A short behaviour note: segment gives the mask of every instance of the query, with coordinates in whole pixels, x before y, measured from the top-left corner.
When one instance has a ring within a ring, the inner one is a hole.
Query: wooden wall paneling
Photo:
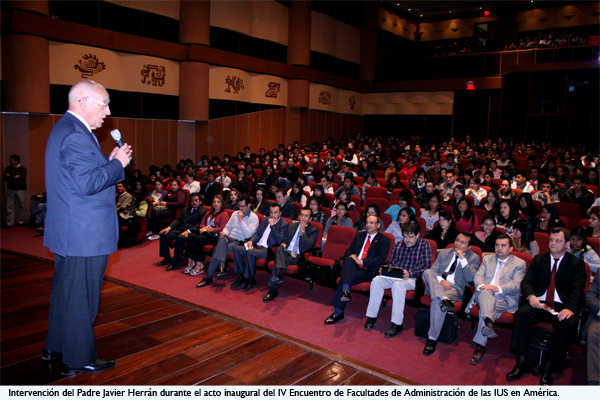
[[[29,130],[30,152],[30,163],[28,187],[32,194],[41,192],[45,192],[45,156],[46,144],[50,133],[54,125],[52,116],[45,114],[29,114]]]
[[[281,141],[281,135],[283,131],[283,125],[282,108],[277,108],[279,109],[274,109],[269,111],[270,115],[270,121],[271,119],[269,134],[269,145],[262,145],[260,146],[266,149],[273,146],[271,142],[273,137],[278,137],[277,146]],[[262,139],[262,133],[261,136]]]
[[[288,114],[287,108],[281,108],[281,119],[282,117],[281,125],[281,129],[279,133],[278,139],[276,142],[273,138],[278,136],[276,134],[272,137],[271,142],[271,146],[273,147],[277,146],[281,143],[286,143],[287,132],[287,128]]]
[[[113,130],[118,128],[118,118],[105,118],[103,125],[99,128],[93,131],[97,138],[100,145],[101,151],[106,155],[112,151],[115,146],[115,142],[110,133]]]
[[[143,120],[134,120],[135,124],[136,139],[137,157],[136,156],[137,161],[136,165],[146,166],[144,169],[140,168],[144,174],[148,173],[148,166],[155,164],[153,157],[153,144],[152,125],[152,121],[148,120]]]
[[[177,139],[176,146],[174,146],[176,151],[174,157],[176,164],[181,159],[190,159],[195,160],[196,151],[196,134],[195,136],[196,123],[192,121],[170,121],[171,125],[171,131]]]
[[[271,146],[271,138],[269,137],[265,139],[260,135],[260,131],[261,119],[264,118],[260,112],[254,112],[256,113],[247,114],[245,122],[243,122],[238,118],[238,130],[242,129],[240,125],[246,124],[246,131],[250,138],[250,146],[252,151],[258,154],[258,150],[262,147],[266,149]]]
[[[299,141],[300,132],[299,131],[300,127],[299,123],[300,117],[300,109],[296,108],[288,108],[287,110],[286,131],[285,140],[281,142],[284,144],[291,143],[297,140]]]
[[[166,122],[168,122],[169,136],[169,156],[170,164],[175,168],[181,158],[179,156],[179,144],[178,146],[179,139],[179,135],[178,124],[176,120],[170,120]],[[189,148],[193,149],[193,145],[190,145]]]
[[[328,136],[327,131],[327,117],[328,113],[323,111],[318,111],[317,115],[318,115],[317,137],[319,141],[325,140]]]
[[[170,151],[169,146],[170,146],[169,133],[169,123],[165,120],[151,120],[151,129],[153,141],[153,146],[152,151],[153,163],[160,167],[165,164],[172,164],[169,158]]]
[[[123,142],[128,144],[132,146],[132,158],[133,156],[132,163],[136,168],[138,168],[144,172],[145,170],[139,167],[136,162],[138,155],[138,150],[136,141],[137,137],[136,132],[136,120],[129,118],[115,118],[116,126],[112,129],[118,129],[121,135]],[[110,134],[108,139],[112,142],[113,147],[115,143]],[[149,165],[145,165],[144,167],[146,170]]]
[[[254,132],[249,126],[249,117],[248,113],[243,115],[239,115],[233,118],[235,122],[236,142],[241,144],[236,144],[236,153],[241,150],[243,153],[243,148],[247,145],[251,147],[252,152],[258,153],[258,141],[256,136]]]
[[[328,112],[326,114],[325,112],[326,122],[325,131],[326,137],[332,136],[334,137],[336,136],[334,128],[334,120],[336,113]]]
[[[213,138],[210,133],[210,123],[198,121],[194,123],[195,139],[195,152],[193,157],[190,157],[197,163],[200,158],[201,154],[206,154],[211,157],[216,156],[222,159],[223,153],[218,153],[213,151],[214,145],[215,147]]]
[[[223,119],[217,119],[215,120],[209,121],[209,134],[212,141],[210,147],[210,156],[217,156],[222,158],[225,153],[229,154],[232,160],[235,159],[235,153],[232,153],[230,149],[225,150],[224,146],[223,127]],[[197,158],[196,162],[199,161],[201,156],[207,153],[197,154]]]
[[[267,143],[270,147],[271,143],[271,137],[273,129],[272,126],[273,121],[272,110],[268,110],[257,113],[259,114],[259,124],[255,130],[251,131],[250,136],[250,141],[252,144],[253,152],[258,153],[261,146],[266,148],[262,143]]]
[[[342,114],[340,120],[340,136],[343,135],[348,135],[349,128],[350,124],[350,119],[351,115],[349,114]]]
[[[311,142],[318,141],[322,141],[317,138],[318,122],[318,112],[317,110],[309,109],[308,112],[308,140]]]
[[[308,114],[308,109],[303,108],[299,110],[300,121],[299,119],[299,127],[300,137],[299,141],[301,145],[313,143],[316,139],[310,139],[309,130]]]
[[[235,117],[222,118],[223,122],[223,131],[222,135],[223,139],[223,152],[229,152],[231,156],[234,159],[237,152],[243,151],[243,147],[247,144],[247,138],[238,138],[236,134],[236,130]]]
[[[344,114],[333,113],[333,129],[332,134],[334,137],[337,136],[341,136],[340,131],[341,133],[341,119]]]
[[[3,161],[4,159],[3,169],[10,164],[10,154],[18,154],[21,159],[21,163],[28,171],[31,176],[32,173],[31,162],[30,145],[29,124],[30,126],[29,114],[20,113],[18,114],[2,114],[3,135]],[[28,180],[28,187],[25,195],[24,218],[28,219],[30,214],[29,207],[29,201],[31,194],[31,177]],[[2,204],[2,224],[5,224],[6,195],[0,196]],[[2,182],[2,193],[5,189],[5,186]]]

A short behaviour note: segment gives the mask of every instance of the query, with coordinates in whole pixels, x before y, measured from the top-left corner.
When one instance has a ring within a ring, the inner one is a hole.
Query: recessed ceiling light
[[[409,11],[411,11],[410,7],[408,10]]]
[[[452,13],[452,11],[449,11],[449,13]]]
[[[424,16],[422,15],[421,13],[420,17]]]
[[[483,7],[480,7],[480,11],[482,8]]]

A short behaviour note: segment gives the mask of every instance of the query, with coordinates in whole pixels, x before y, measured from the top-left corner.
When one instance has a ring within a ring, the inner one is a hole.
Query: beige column
[[[179,118],[182,120],[208,121],[209,115],[209,64],[197,62],[180,62],[179,93]]]
[[[1,38],[2,42],[2,72],[5,89],[5,107],[6,111],[19,112],[50,113],[50,91],[49,44],[47,39],[35,36],[16,34],[3,34]]]
[[[288,64],[293,65],[301,65],[310,66],[311,27],[311,5],[310,1],[302,0],[293,0],[289,12],[288,56]]]
[[[205,45],[210,45],[210,1],[180,1],[179,37],[179,43],[191,43]]]
[[[361,23],[361,34],[360,69],[360,79],[366,81],[374,81],[375,79],[377,53],[378,19],[379,17],[378,2],[367,1],[364,2],[364,6]]]

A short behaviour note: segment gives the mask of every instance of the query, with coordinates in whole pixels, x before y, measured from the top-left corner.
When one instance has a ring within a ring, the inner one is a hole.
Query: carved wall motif
[[[331,93],[327,91],[321,91],[319,95],[319,103],[327,105],[331,105]]]
[[[265,94],[265,97],[276,98],[277,98],[277,94],[281,91],[280,90],[281,83],[269,82],[268,86],[269,88]]]
[[[231,93],[231,89],[233,89],[233,93],[236,94],[241,90],[244,90],[243,79],[240,78],[235,76],[230,77],[228,74],[226,79],[225,79],[227,86],[225,90],[223,91],[230,93]]]
[[[101,72],[106,69],[105,63],[99,61],[97,56],[90,54],[82,55],[82,59],[79,60],[79,64],[74,65],[75,69],[81,72],[81,77],[84,78],[90,77],[96,74]]]
[[[160,66],[156,65],[146,64],[141,71],[142,78],[141,83],[145,83],[149,85],[162,87],[165,83],[166,72],[165,71],[165,66]]]

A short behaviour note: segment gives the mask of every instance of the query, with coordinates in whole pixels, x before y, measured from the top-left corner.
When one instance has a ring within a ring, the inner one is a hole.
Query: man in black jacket
[[[288,225],[286,237],[277,249],[275,253],[275,263],[270,280],[268,284],[270,290],[264,298],[262,302],[269,302],[277,297],[279,288],[283,282],[283,275],[288,265],[299,265],[300,255],[312,249],[318,237],[318,229],[310,223],[311,211],[309,207],[304,207],[300,212],[299,221]]]
[[[580,310],[583,305],[586,274],[584,262],[576,256],[567,252],[571,235],[566,228],[554,228],[550,235],[549,247],[550,251],[536,256],[530,266],[521,285],[521,290],[528,303],[519,308],[515,314],[515,322],[511,340],[510,351],[517,356],[517,362],[512,371],[507,374],[507,378],[518,378],[527,373],[532,372],[532,367],[528,357],[533,325],[534,326],[543,320],[552,323],[555,333],[549,344],[546,362],[541,368],[541,386],[552,385],[552,363],[558,363],[565,358],[567,352],[576,337]]]
[[[199,224],[207,211],[202,205],[202,199],[201,195],[197,193],[190,194],[190,205],[183,210],[179,217],[172,222],[168,227],[159,232],[160,238],[160,251],[159,255],[164,259],[156,265],[161,266],[169,265],[166,270],[170,271],[178,268],[181,257],[187,240],[190,234],[190,229]],[[170,257],[169,243],[175,239],[175,246],[173,258]]]
[[[205,203],[211,205],[214,197],[215,196],[221,193],[221,187],[219,183],[215,182],[215,174],[213,170],[207,170],[206,175],[207,179],[206,183],[202,184],[200,191],[200,193],[203,197]]]
[[[351,300],[350,287],[363,282],[368,282],[372,281],[375,272],[379,270],[381,265],[386,259],[389,252],[390,244],[390,240],[384,235],[379,232],[380,222],[378,216],[368,216],[366,224],[366,231],[361,231],[356,234],[351,245],[346,251],[341,273],[341,279],[334,297],[332,304],[335,308],[334,313],[324,321],[327,325],[336,323],[344,318],[344,311],[346,304]]]
[[[282,214],[281,217],[286,218],[293,220],[296,220],[297,216],[297,206],[293,202],[289,201],[289,196],[285,189],[278,189],[275,194],[276,200],[279,205],[280,205]]]

